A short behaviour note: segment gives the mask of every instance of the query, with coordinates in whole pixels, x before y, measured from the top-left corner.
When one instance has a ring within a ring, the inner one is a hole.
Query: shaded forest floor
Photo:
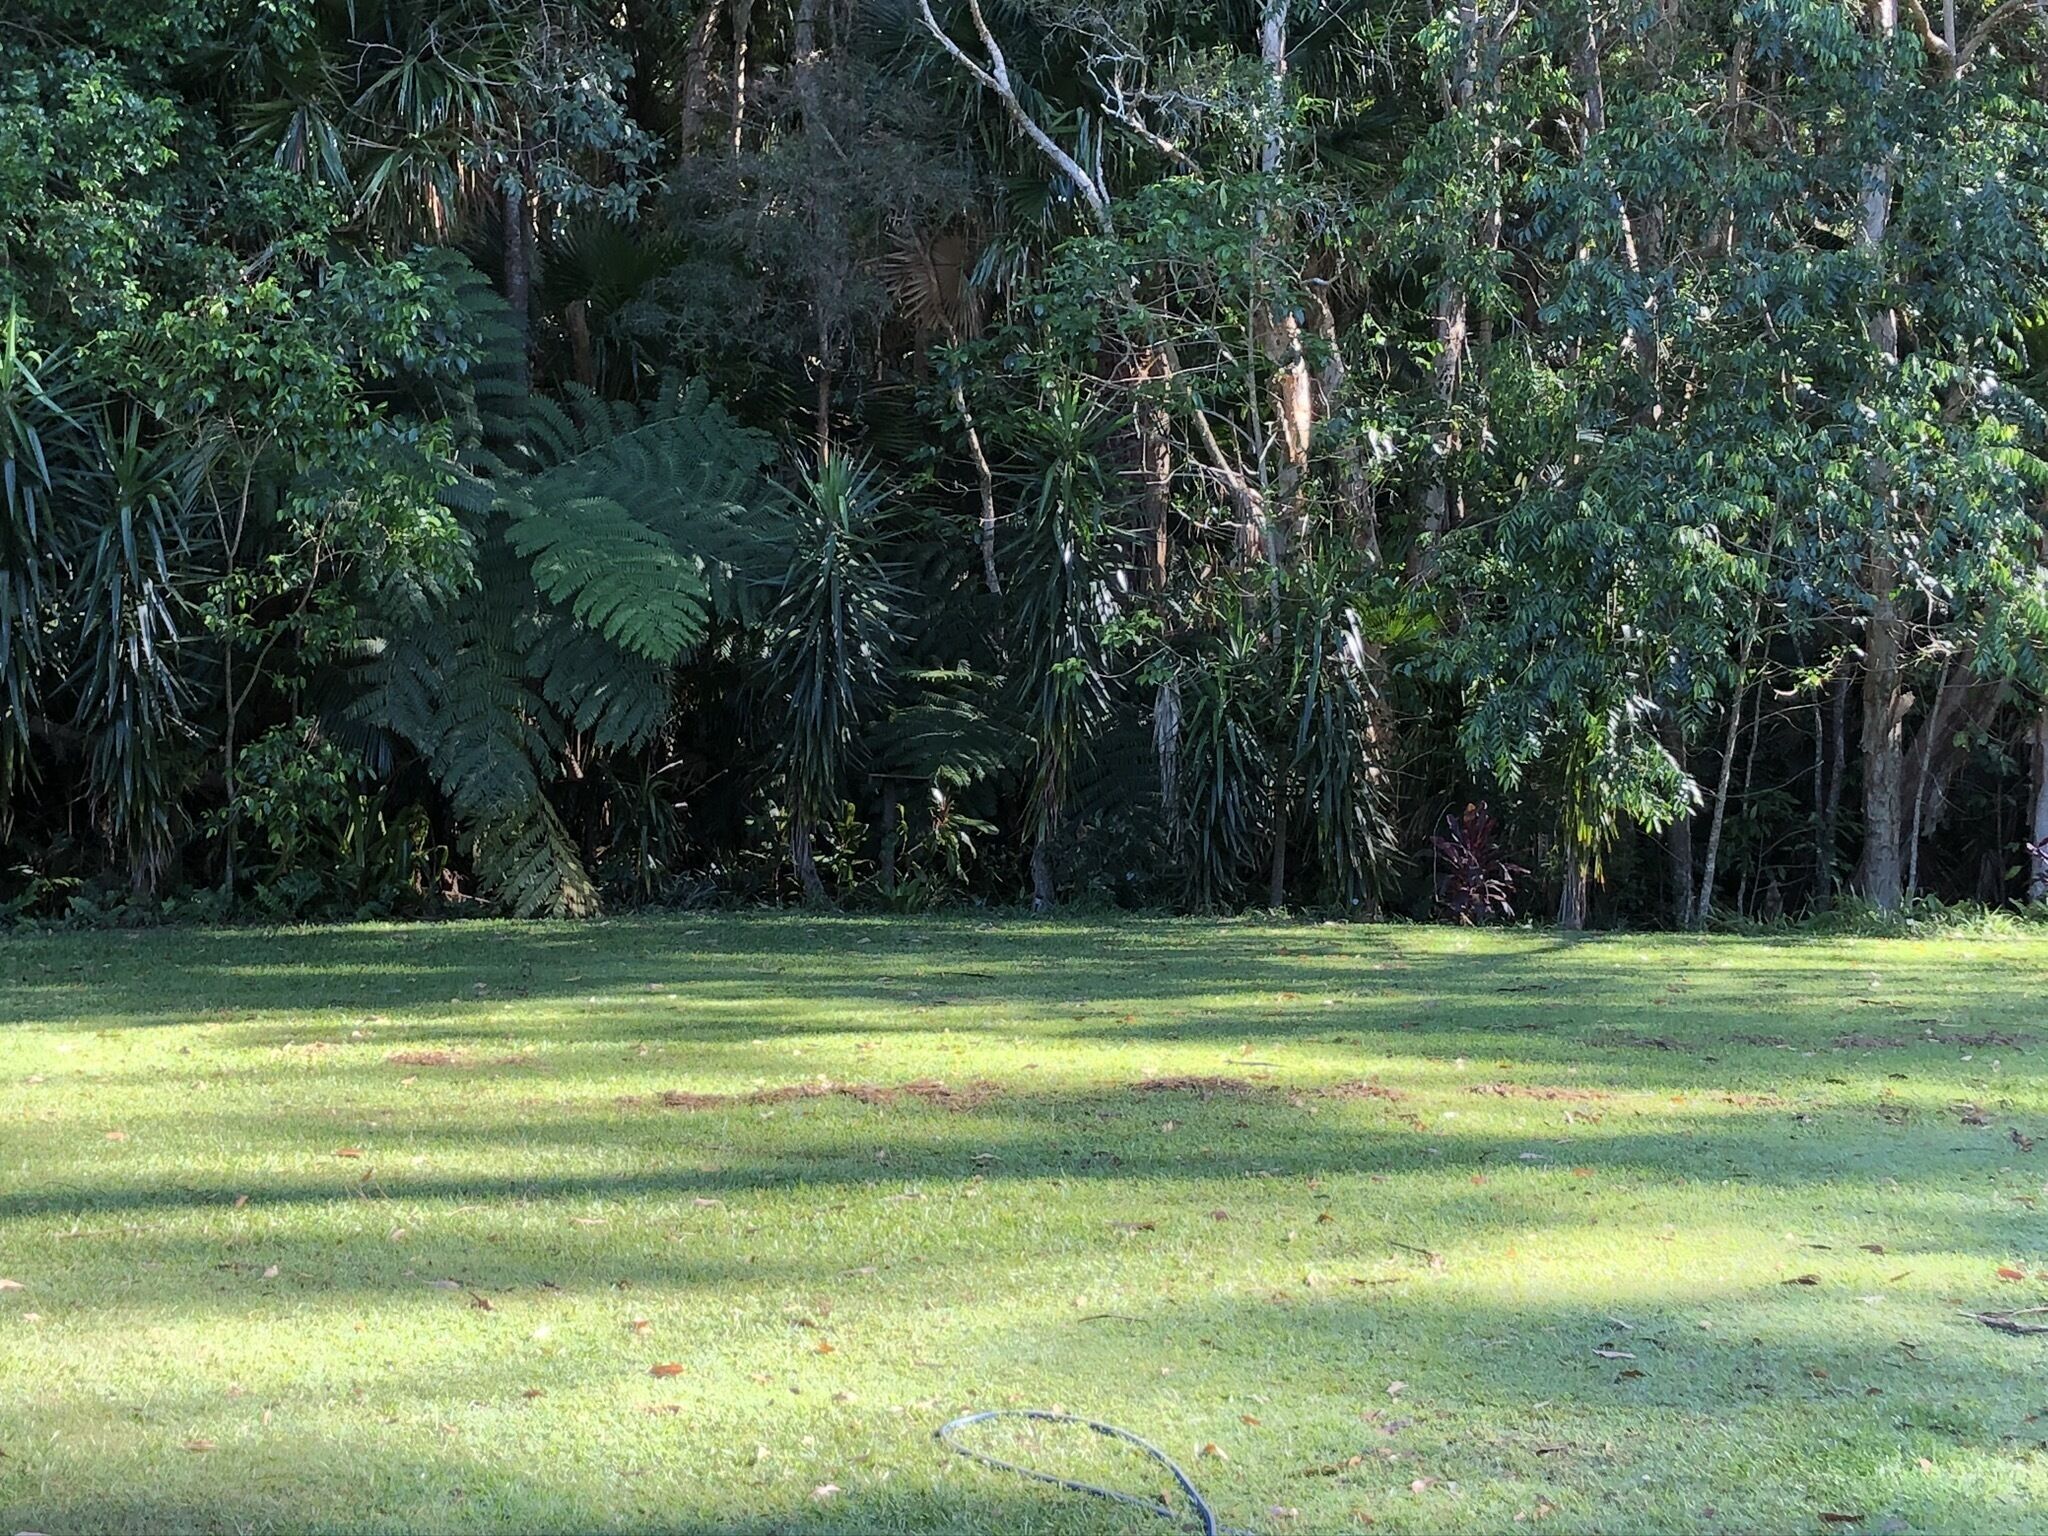
[[[1164,1526],[948,1458],[931,1430],[966,1407],[1057,1406],[1124,1424],[1182,1458],[1227,1522],[1266,1531],[1666,1530],[2048,1531],[2048,1338],[2003,1334],[1958,1314],[2048,1302],[2047,942],[1680,939],[1249,923],[762,917],[0,937],[0,1529],[51,1533],[186,1530],[1109,1532]],[[1158,1472],[1061,1435],[983,1434],[990,1449],[1149,1494]]]

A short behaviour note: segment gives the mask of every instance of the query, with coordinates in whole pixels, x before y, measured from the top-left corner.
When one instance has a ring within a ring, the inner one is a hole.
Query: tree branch
[[[983,15],[979,0],[968,0],[968,8],[987,61],[975,61],[940,25],[928,0],[917,0],[918,13],[927,31],[977,83],[997,96],[1018,131],[1031,141],[1077,189],[1090,211],[1098,230],[1106,235],[1115,233],[1106,190],[1023,108],[1011,81],[1005,57]]]

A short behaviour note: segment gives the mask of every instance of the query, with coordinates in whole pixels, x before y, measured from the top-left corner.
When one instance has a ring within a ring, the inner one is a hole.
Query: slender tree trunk
[[[1562,930],[1575,932],[1584,930],[1589,916],[1590,884],[1590,868],[1584,851],[1567,845],[1565,852],[1564,876],[1556,925]]]
[[[1696,813],[1689,808],[1672,821],[1667,831],[1672,922],[1680,929],[1692,926],[1695,891],[1694,849]],[[1682,728],[1667,711],[1663,723],[1664,746],[1683,772],[1688,768],[1688,756]]]
[[[523,174],[515,169],[507,178],[501,200],[503,230],[501,239],[504,293],[517,339],[514,366],[516,383],[523,389],[530,387],[531,307],[531,282],[530,199]]]
[[[1714,888],[1721,838],[1731,789],[1733,767],[1739,743],[1743,697],[1746,686],[1746,653],[1745,665],[1729,705],[1729,718],[1697,896],[1692,909],[1691,926],[1696,930],[1704,929],[1712,914]]]
[[[1001,585],[996,558],[997,512],[993,477],[974,418],[968,405],[963,386],[955,381],[951,392],[954,403],[961,417],[971,459],[976,469],[979,504],[979,543],[986,589],[992,595],[1000,595]]]
[[[1034,841],[1029,863],[1032,895],[1031,905],[1034,912],[1043,913],[1052,911],[1057,903],[1049,844],[1051,833],[1042,829]]]
[[[751,27],[753,0],[734,0],[732,23],[731,97],[729,127],[729,147],[736,156],[742,147],[747,99],[747,74],[749,34]]]
[[[2033,790],[2030,825],[2028,900],[2036,904],[2048,902],[2048,705],[2044,705],[2037,714],[2032,726],[2033,772]]]
[[[1823,858],[1817,877],[1820,883],[1819,904],[1824,907],[1831,904],[1836,891],[1837,840],[1848,765],[1848,706],[1852,679],[1845,667],[1837,672],[1830,690],[1829,719],[1830,765],[1825,808],[1818,841]]]
[[[1433,542],[1455,524],[1460,509],[1449,466],[1460,445],[1455,417],[1467,365],[1470,335],[1469,299],[1461,279],[1447,271],[1438,293],[1434,326],[1437,352],[1432,371],[1442,420],[1432,431],[1433,448],[1438,464],[1436,477],[1425,491],[1421,531],[1426,536],[1419,546],[1412,574],[1425,576],[1434,566]],[[1448,118],[1471,109],[1489,44],[1480,0],[1457,0],[1457,54],[1444,90],[1444,110]],[[1482,215],[1478,231],[1448,231],[1443,255],[1448,269],[1462,253],[1468,240],[1489,251],[1499,241],[1500,221],[1497,209]]]
[[[1053,875],[1051,845],[1056,829],[1059,807],[1049,774],[1041,788],[1036,830],[1029,862],[1032,896],[1032,911],[1041,913],[1050,912],[1057,905],[1057,894]]]
[[[1304,349],[1300,314],[1291,294],[1277,308],[1267,294],[1258,318],[1263,350],[1272,368],[1269,390],[1281,459],[1267,511],[1270,528],[1265,540],[1268,558],[1279,562],[1287,545],[1299,534],[1301,492],[1307,471],[1314,417],[1312,384]],[[1264,0],[1259,36],[1271,124],[1261,155],[1261,172],[1276,185],[1285,173],[1286,145],[1283,123],[1289,70],[1287,19],[1290,0]]]
[[[1288,870],[1288,833],[1289,823],[1288,806],[1284,796],[1277,796],[1274,808],[1274,832],[1270,854],[1268,877],[1268,906],[1275,911],[1284,910],[1287,904],[1286,893]]]
[[[827,904],[826,893],[815,862],[812,832],[808,823],[793,813],[790,832],[790,855],[807,905],[822,906]]]
[[[564,317],[571,345],[572,370],[577,383],[594,390],[597,382],[593,339],[588,318],[588,300],[579,298],[565,305]]]
[[[1892,588],[1896,578],[1889,558],[1875,553],[1865,564],[1873,599],[1865,640],[1861,748],[1863,779],[1864,845],[1856,883],[1860,895],[1883,911],[1896,911],[1903,899],[1902,847],[1904,830],[1904,721],[1913,701],[1905,689],[1902,638],[1903,624]]]
[[[898,870],[902,823],[901,799],[893,782],[885,781],[883,789],[880,844],[878,863],[878,880],[884,897],[894,897],[898,882]]]
[[[723,5],[723,0],[707,0],[690,30],[687,38],[678,133],[681,144],[686,152],[693,147],[700,132],[708,84],[710,55]]]
[[[1882,911],[1897,910],[1903,898],[1903,723],[1912,703],[1904,688],[1904,619],[1896,599],[1899,574],[1891,543],[1899,509],[1896,488],[1882,463],[1873,461],[1870,471],[1871,494],[1885,526],[1871,528],[1864,566],[1870,609],[1865,628],[1865,667],[1862,718],[1865,841],[1858,877],[1859,892]],[[1889,153],[1867,169],[1858,244],[1876,265],[1884,266],[1894,174]],[[1899,359],[1897,312],[1881,304],[1865,312],[1865,331],[1878,371],[1889,375]],[[1867,0],[1867,17],[1873,32],[1888,43],[1895,35],[1898,22],[1897,0]]]

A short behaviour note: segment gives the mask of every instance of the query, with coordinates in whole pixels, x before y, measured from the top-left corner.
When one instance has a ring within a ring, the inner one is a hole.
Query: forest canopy
[[[97,920],[489,910],[573,916],[638,903],[792,899],[913,906],[963,900],[1693,925],[1935,901],[2048,901],[2048,8],[2009,0],[1394,0],[9,0],[0,37],[0,916]]]

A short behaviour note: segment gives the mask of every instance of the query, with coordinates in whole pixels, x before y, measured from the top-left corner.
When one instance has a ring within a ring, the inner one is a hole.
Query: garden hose
[[[1255,1532],[1220,1524],[1208,1503],[1184,1470],[1156,1446],[1121,1428],[1066,1413],[1035,1409],[1017,1410],[988,1410],[966,1414],[945,1423],[935,1432],[935,1438],[948,1449],[987,1466],[1066,1490],[1112,1501],[1191,1528],[1198,1528],[1206,1536],[1258,1536]],[[958,1442],[955,1432],[976,1424],[1004,1418],[1015,1418],[1081,1426],[1099,1435],[1129,1445],[1164,1467],[1185,1494],[1191,1508],[1185,1514],[1163,1501],[1150,1500],[1108,1488],[1063,1478],[1004,1460]]]

